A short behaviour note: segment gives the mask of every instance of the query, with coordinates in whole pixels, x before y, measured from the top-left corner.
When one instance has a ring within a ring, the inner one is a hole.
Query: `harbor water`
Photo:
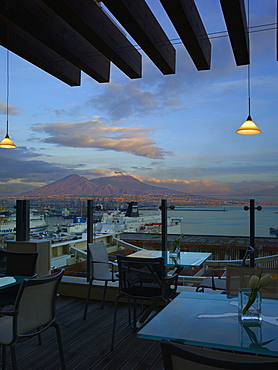
[[[214,206],[187,208],[178,207],[173,211],[168,211],[168,216],[182,216],[183,218],[181,225],[181,233],[192,235],[211,235],[234,236],[250,236],[250,210],[245,211],[242,205],[237,206],[224,206],[218,207]],[[255,210],[255,236],[260,237],[272,237],[277,238],[276,234],[270,234],[269,229],[271,227],[278,228],[278,206],[262,206],[262,210]]]

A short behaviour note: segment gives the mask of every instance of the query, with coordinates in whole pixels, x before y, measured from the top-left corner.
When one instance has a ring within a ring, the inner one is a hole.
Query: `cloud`
[[[12,105],[10,105],[8,106],[9,110],[9,115],[14,116],[18,116],[22,114],[23,113],[23,109],[16,107]],[[6,114],[7,112],[7,105],[5,105],[0,102],[0,114]]]
[[[147,137],[151,134],[152,129],[141,126],[139,127],[123,127],[110,125],[98,120],[92,120],[88,121],[71,123],[63,122],[58,122],[47,124],[38,124],[34,126],[34,130],[43,132],[49,136],[41,141],[67,147],[84,148],[95,148],[101,150],[110,150],[127,153],[148,158],[158,159],[162,159],[167,155],[172,155],[172,152],[166,151],[156,146],[154,141]]]
[[[142,167],[135,166],[131,166],[131,169],[134,171],[144,171],[142,172],[147,171],[152,171],[153,169],[152,167],[148,167],[140,166]]]
[[[67,116],[72,118],[73,117],[82,117],[84,108],[76,103],[70,103],[72,104],[67,104],[66,108],[61,108],[59,109],[55,108],[51,108],[47,107],[43,108],[43,110],[46,114],[51,113],[55,116],[61,118],[59,117],[63,117]]]
[[[105,176],[111,171],[107,170],[93,169],[91,169],[86,172],[90,173],[92,176],[96,177],[100,177]]]
[[[147,178],[143,176],[132,175],[136,178],[141,181],[150,185],[165,187],[176,190],[197,195],[225,195],[229,196],[234,195],[244,195],[248,196],[255,195],[278,195],[278,181],[272,183],[265,181],[260,181],[258,180],[250,181],[228,182],[220,181],[194,180],[190,179],[186,180],[174,179],[175,178],[169,179]]]
[[[0,154],[1,162],[6,164],[4,166],[0,166],[0,178],[2,183],[6,181],[10,181],[18,179],[21,179],[21,182],[31,183],[32,182],[42,182],[53,181],[64,176],[65,176],[73,171],[56,164],[37,159],[33,159],[41,156],[36,153],[23,147],[12,151],[10,150],[0,149]]]
[[[120,83],[110,82],[109,85],[104,86],[100,94],[91,98],[88,102],[89,106],[100,111],[112,120],[117,120],[130,117],[143,117],[151,114],[154,115],[162,115],[166,105],[170,108],[181,106],[181,100],[176,96],[165,96],[155,91],[155,85],[148,89],[142,87],[138,81],[127,81],[122,80]]]
[[[0,195],[11,195],[31,190],[35,188],[43,186],[62,178],[68,175],[76,173],[82,176],[91,175],[87,170],[78,168],[78,166],[68,166],[51,162],[51,156],[49,155],[47,161],[41,160],[42,155],[39,154],[29,148],[23,147],[19,147],[15,150],[0,149],[0,161],[6,165],[0,166]],[[96,172],[97,177],[100,176]]]

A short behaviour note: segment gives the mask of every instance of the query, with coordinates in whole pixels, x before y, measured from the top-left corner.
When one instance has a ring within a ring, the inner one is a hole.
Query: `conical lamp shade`
[[[262,133],[262,132],[256,125],[252,120],[251,116],[249,115],[247,118],[247,119],[240,127],[236,132],[237,134],[248,135],[253,135]]]
[[[5,138],[1,141],[0,146],[0,148],[10,149],[17,148],[17,147],[9,137],[8,133]]]

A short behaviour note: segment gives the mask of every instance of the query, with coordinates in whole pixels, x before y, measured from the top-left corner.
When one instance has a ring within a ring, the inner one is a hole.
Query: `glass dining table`
[[[249,353],[278,356],[278,300],[272,299],[262,299],[262,324],[241,324],[238,319],[238,298],[220,294],[189,292],[182,292],[137,333],[137,337],[158,340],[165,338],[177,342],[211,348],[231,350]]]
[[[197,252],[180,252],[179,257],[175,256],[175,257],[171,255],[169,251],[166,251],[166,254],[164,254],[165,260],[165,266],[170,267],[174,267],[180,269],[187,267],[194,267],[199,268],[211,255],[211,253]],[[144,250],[146,249],[135,252],[129,255],[130,257],[143,258],[154,258],[163,256],[163,252],[156,250]]]
[[[1,276],[0,274],[0,289],[4,289],[14,285],[22,284],[20,283],[25,279],[27,279],[31,277],[23,276]]]

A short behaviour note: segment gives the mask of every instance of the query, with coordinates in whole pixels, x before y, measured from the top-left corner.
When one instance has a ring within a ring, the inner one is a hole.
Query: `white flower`
[[[262,277],[261,278],[259,282],[260,287],[265,287],[267,286],[274,280],[271,274],[267,274]]]
[[[255,275],[252,275],[249,281],[249,285],[252,290],[255,289],[259,289],[260,285],[260,280],[259,276]]]

